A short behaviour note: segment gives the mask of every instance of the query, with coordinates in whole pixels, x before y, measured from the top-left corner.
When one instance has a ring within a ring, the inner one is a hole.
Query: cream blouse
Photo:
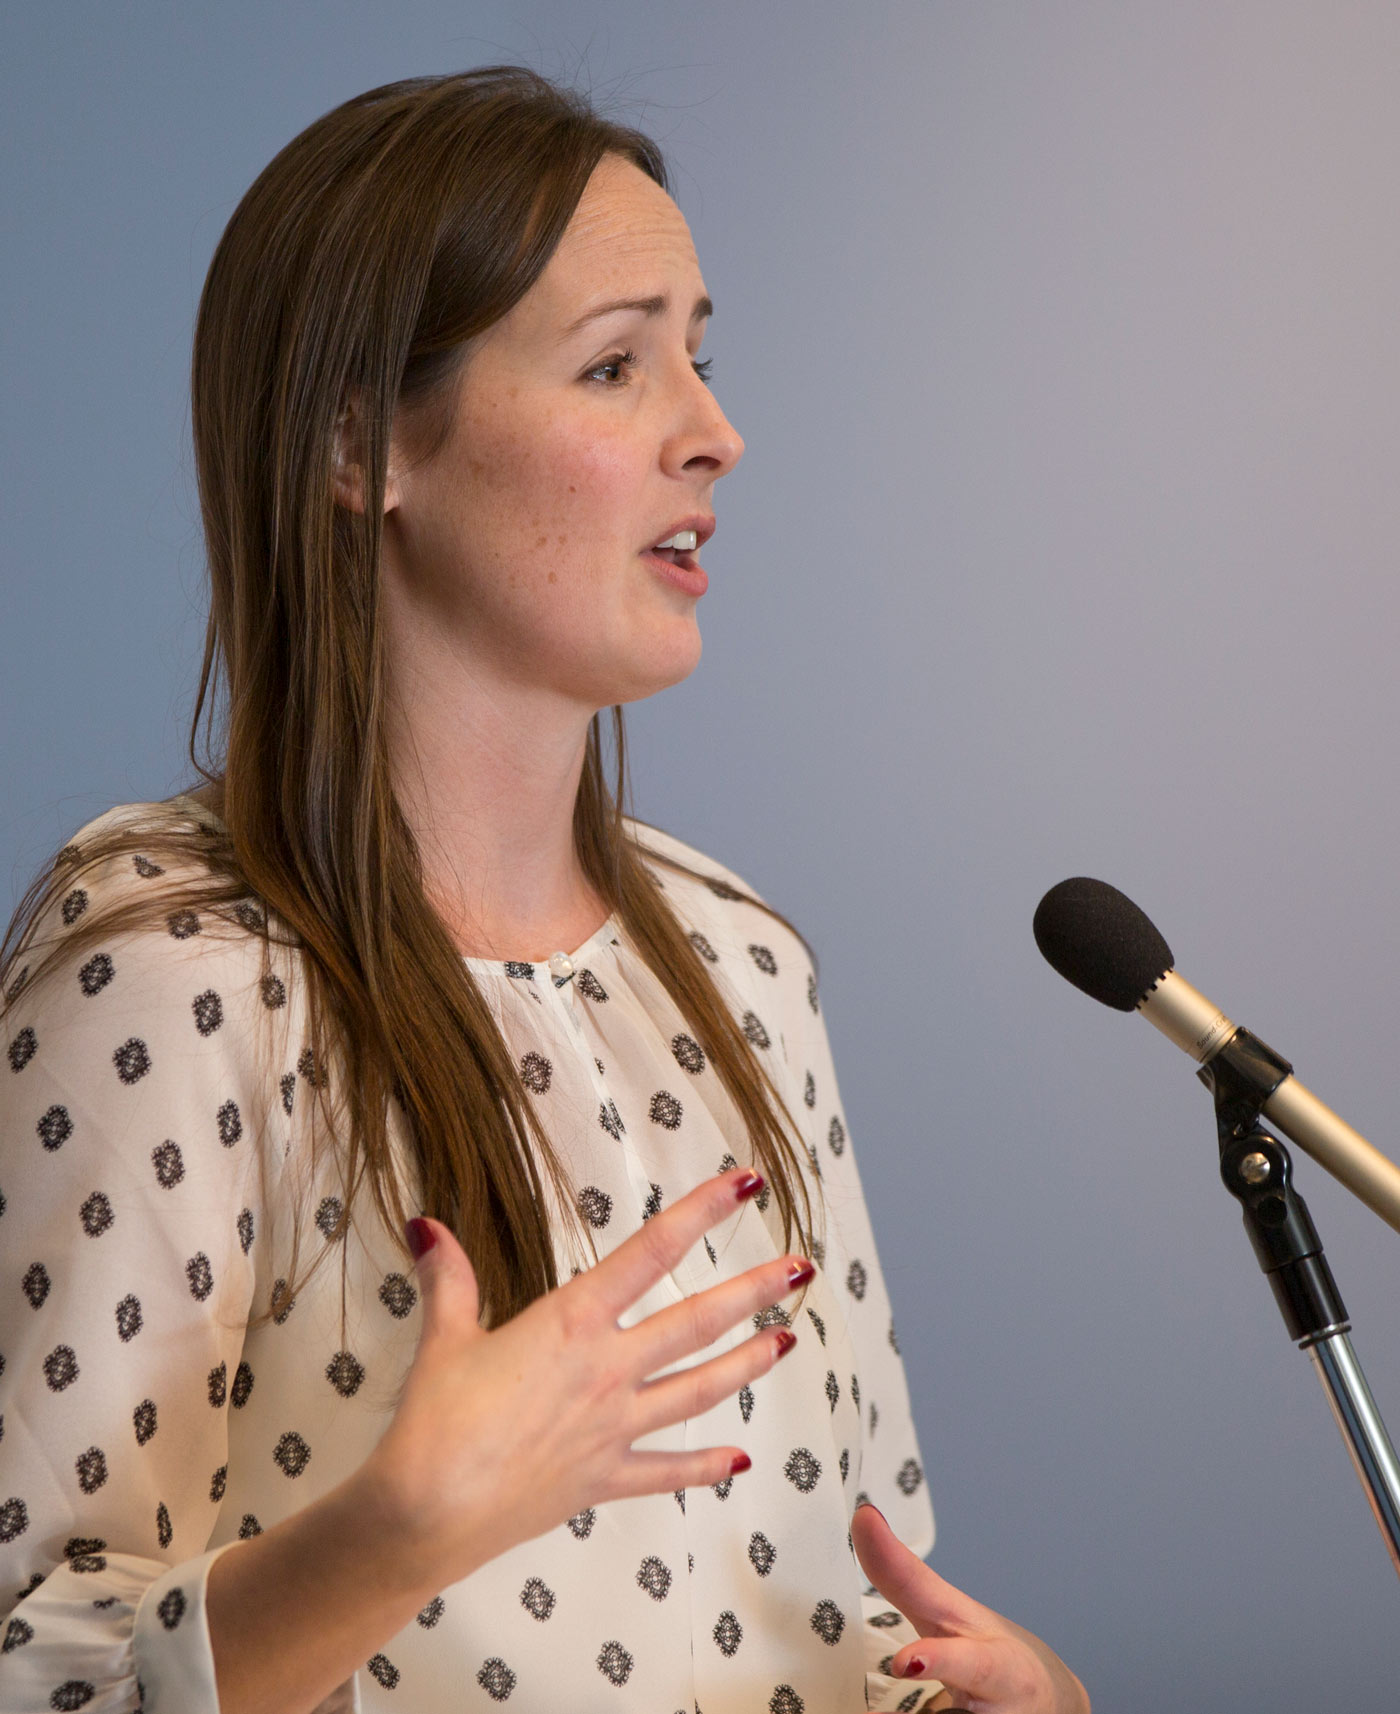
[[[274,948],[268,972],[260,936],[188,911],[106,943],[31,990],[11,972],[0,1094],[0,1711],[218,1710],[203,1594],[212,1560],[341,1484],[380,1440],[417,1344],[420,1310],[410,1257],[365,1196],[342,1228],[344,1188],[332,1150],[312,1159],[306,1124],[318,1068],[307,1049],[306,989],[295,952]],[[920,1557],[933,1546],[933,1521],[894,1330],[809,960],[800,942],[767,913],[733,897],[744,882],[667,834],[631,823],[644,848],[675,855],[711,878],[699,883],[657,863],[652,870],[800,1126],[826,1223],[817,1272],[793,1318],[797,1347],[771,1371],[703,1415],[637,1442],[644,1447],[741,1445],[753,1468],[716,1486],[600,1504],[446,1587],[321,1705],[325,1714],[458,1714],[505,1705],[512,1714],[834,1714],[920,1709],[938,1688],[887,1678],[880,1665],[915,1633],[869,1589],[849,1545],[850,1513],[868,1496]],[[708,1175],[752,1159],[738,1115],[666,992],[612,921],[551,967],[469,959],[569,1175],[600,1257]],[[716,1228],[628,1314],[630,1322],[785,1251],[767,1191]],[[88,875],[61,901],[59,935],[100,899],[152,883],[157,865],[138,855]],[[121,821],[206,813],[180,798],[172,805],[120,805],[75,836]],[[311,1281],[286,1302],[292,1222],[300,1216],[301,1260],[329,1251]],[[421,1206],[401,1126],[390,1131],[410,1210]],[[590,1263],[555,1221],[560,1278]],[[751,1334],[747,1321],[701,1355],[715,1355]],[[246,1324],[269,1304],[279,1312],[255,1333]],[[349,1286],[342,1338],[341,1245]]]

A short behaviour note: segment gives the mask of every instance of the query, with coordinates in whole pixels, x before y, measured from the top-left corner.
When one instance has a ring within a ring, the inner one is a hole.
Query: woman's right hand
[[[393,1419],[365,1467],[412,1563],[439,1587],[457,1581],[501,1553],[606,1500],[718,1483],[749,1464],[734,1445],[686,1451],[633,1451],[633,1441],[657,1429],[696,1416],[769,1369],[794,1341],[785,1328],[766,1328],[722,1355],[655,1380],[647,1377],[709,1346],[720,1334],[778,1300],[811,1276],[811,1265],[799,1256],[784,1256],[665,1308],[624,1330],[617,1320],[707,1232],[763,1187],[761,1177],[745,1168],[707,1181],[650,1220],[608,1256],[491,1332],[480,1328],[477,1287],[470,1262],[446,1225],[423,1221],[434,1242],[415,1265],[423,1295],[423,1331]]]

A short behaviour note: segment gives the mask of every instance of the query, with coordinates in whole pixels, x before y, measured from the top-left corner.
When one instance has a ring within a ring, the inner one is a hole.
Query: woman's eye
[[[609,370],[619,371],[618,379],[609,379],[605,384],[611,386],[625,385],[624,372],[634,367],[637,362],[637,355],[630,350],[624,350],[609,357],[589,374],[590,379],[603,374]]]
[[[589,373],[589,380],[611,371],[615,372],[616,378],[606,378],[603,384],[612,388],[627,385],[627,372],[636,367],[639,360],[635,352],[626,349],[611,356]],[[692,361],[692,369],[708,386],[714,359]]]

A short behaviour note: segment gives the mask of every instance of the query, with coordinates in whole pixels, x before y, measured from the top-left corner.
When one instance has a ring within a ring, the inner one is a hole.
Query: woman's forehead
[[[617,298],[650,296],[659,293],[672,297],[683,287],[682,313],[688,316],[693,298],[703,290],[693,240],[681,210],[661,187],[629,162],[607,156],[594,173],[557,248],[527,298],[535,298],[538,312],[563,339],[590,309]]]

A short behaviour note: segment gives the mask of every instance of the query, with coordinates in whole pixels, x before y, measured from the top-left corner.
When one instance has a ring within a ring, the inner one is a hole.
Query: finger
[[[686,1488],[714,1486],[751,1468],[751,1460],[740,1448],[730,1446],[683,1452],[629,1451],[617,1467],[608,1497],[631,1497],[646,1494],[682,1491]]]
[[[646,1318],[624,1335],[642,1375],[649,1375],[682,1357],[707,1348],[724,1332],[756,1312],[774,1304],[813,1276],[812,1264],[802,1257],[793,1254],[752,1268],[735,1279],[724,1281]]]
[[[670,1272],[707,1230],[729,1216],[764,1187],[762,1177],[749,1169],[739,1167],[701,1184],[649,1221],[601,1262],[572,1284],[591,1298],[611,1321],[616,1319],[666,1273]]]
[[[999,1641],[959,1636],[955,1637],[923,1638],[898,1652],[891,1663],[894,1677],[911,1680],[937,1680],[960,1697],[984,1700],[999,1706],[1005,1703],[1020,1705],[1019,1700],[1037,1687],[1021,1661]]]
[[[899,1540],[877,1508],[868,1503],[855,1509],[850,1530],[858,1559],[874,1587],[921,1631],[941,1629],[945,1626],[978,1630],[996,1628],[997,1616],[938,1575]]]
[[[423,1298],[423,1328],[421,1337],[427,1339],[449,1329],[455,1339],[479,1330],[479,1293],[472,1264],[449,1227],[422,1215],[406,1223],[405,1237],[416,1255],[414,1270]]]
[[[658,1428],[702,1415],[720,1401],[738,1391],[747,1382],[767,1372],[797,1341],[786,1329],[765,1329],[729,1352],[678,1373],[645,1383],[638,1391],[634,1411],[632,1435],[635,1439]]]

